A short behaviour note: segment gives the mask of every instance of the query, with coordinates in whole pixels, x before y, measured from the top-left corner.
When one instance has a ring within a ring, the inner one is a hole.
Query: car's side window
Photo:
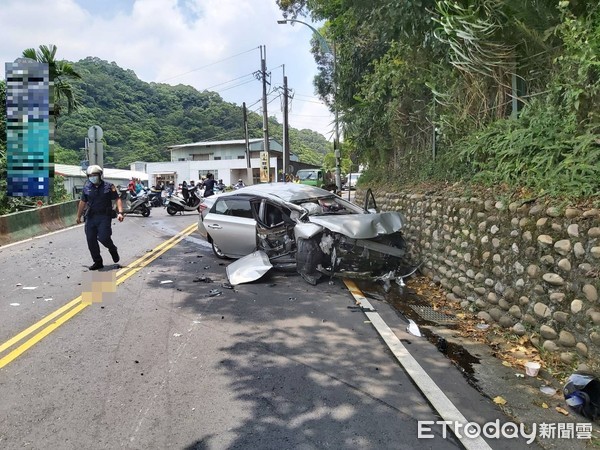
[[[281,224],[284,220],[282,212],[277,206],[267,203],[265,210],[265,222],[268,227],[273,227]]]
[[[249,201],[245,199],[229,198],[231,199],[219,199],[213,206],[210,212],[216,214],[228,215],[238,217],[253,218],[251,207]]]

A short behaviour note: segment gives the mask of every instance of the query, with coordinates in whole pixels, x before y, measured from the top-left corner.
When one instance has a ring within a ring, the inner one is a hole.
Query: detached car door
[[[248,255],[257,249],[256,222],[253,216],[250,200],[246,197],[229,196],[218,198],[202,222],[213,242],[224,255],[233,258],[239,258]]]

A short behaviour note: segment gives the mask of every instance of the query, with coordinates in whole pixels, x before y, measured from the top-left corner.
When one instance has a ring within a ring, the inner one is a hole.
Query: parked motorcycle
[[[144,217],[148,217],[150,214],[151,205],[148,196],[147,190],[143,190],[136,195],[130,195],[130,191],[127,189],[120,189],[120,197],[122,201],[123,205],[123,214],[140,214]]]
[[[189,198],[187,202],[183,198],[176,195],[169,195],[164,203],[166,207],[168,215],[174,215],[178,213],[182,213],[188,211],[197,211],[199,206],[202,201],[202,196],[197,188],[189,191]]]
[[[148,200],[149,200],[152,207],[159,207],[163,206],[162,194],[162,190],[154,190],[152,188],[148,194]]]

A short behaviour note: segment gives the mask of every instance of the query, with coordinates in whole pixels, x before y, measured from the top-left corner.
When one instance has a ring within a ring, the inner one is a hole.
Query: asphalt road
[[[126,449],[317,448],[461,448],[459,439],[433,424],[428,439],[418,439],[419,421],[438,421],[443,419],[412,381],[340,279],[309,286],[293,273],[271,273],[257,282],[228,289],[224,261],[214,257],[209,246],[195,233],[178,241],[170,239],[197,221],[197,214],[171,217],[159,208],[148,218],[130,216],[112,228],[124,268],[107,266],[102,274],[117,281],[116,292],[86,306],[78,300],[91,276],[85,267],[91,263],[81,226],[0,249],[0,286],[3,292],[0,302],[0,448]],[[470,422],[509,421],[465,381],[461,374],[429,343],[406,333],[406,323],[384,302],[374,302],[374,308],[438,386]],[[524,440],[488,440],[491,448],[526,448]],[[56,315],[31,332],[30,327],[57,311]],[[104,248],[105,266],[111,259]]]

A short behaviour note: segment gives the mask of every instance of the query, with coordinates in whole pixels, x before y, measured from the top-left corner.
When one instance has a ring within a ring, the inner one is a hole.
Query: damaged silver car
[[[294,268],[308,282],[315,285],[322,276],[337,276],[351,278],[377,279],[389,281],[406,276],[413,271],[402,232],[404,218],[399,212],[387,212],[377,213],[373,194],[368,191],[364,209],[328,191],[313,186],[291,183],[269,183],[250,186],[219,196],[207,213],[200,216],[198,229],[201,235],[211,243],[215,255],[220,258],[245,258],[234,263],[228,274],[231,283],[254,281],[247,271],[237,280],[234,269],[242,270],[264,265],[265,261],[279,268]],[[254,280],[266,272],[261,270],[255,276]]]

